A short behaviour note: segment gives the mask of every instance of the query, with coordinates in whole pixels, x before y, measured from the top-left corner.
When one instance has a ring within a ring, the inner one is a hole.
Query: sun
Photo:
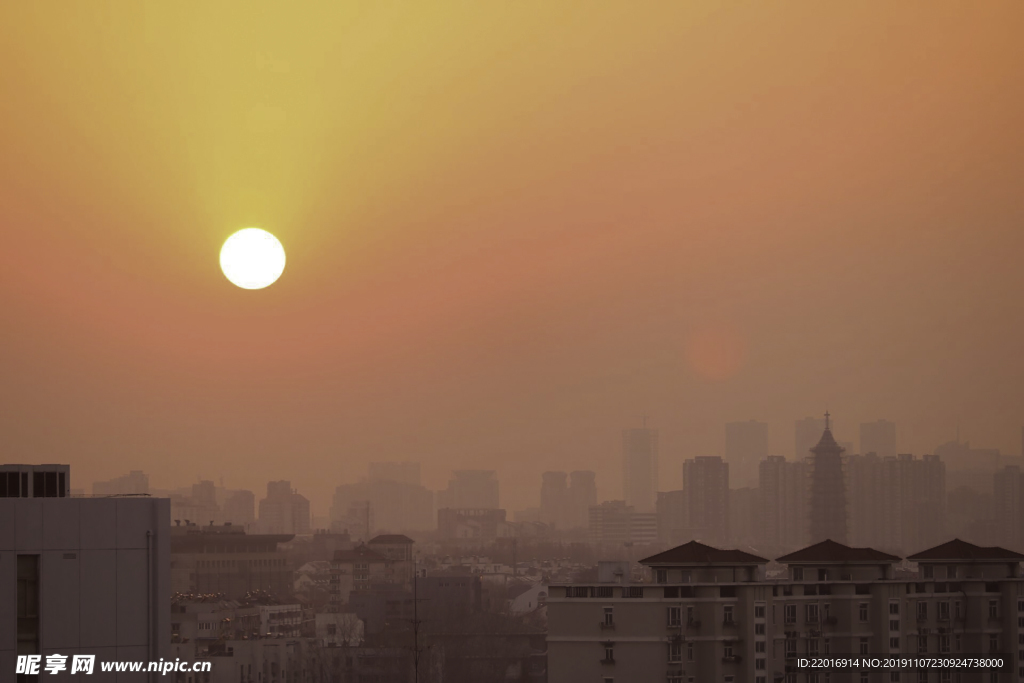
[[[279,240],[269,232],[258,228],[246,228],[233,234],[225,241],[220,252],[220,263],[222,271],[229,281],[241,288],[253,290],[265,288],[277,281],[283,272],[286,260],[284,248]]]

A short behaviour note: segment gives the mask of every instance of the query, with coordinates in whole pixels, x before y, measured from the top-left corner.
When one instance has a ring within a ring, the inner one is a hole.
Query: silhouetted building
[[[293,534],[247,534],[243,528],[230,525],[201,526],[193,524],[177,524],[171,528],[170,557],[171,590],[175,593],[207,594],[222,593],[229,599],[239,599],[254,591],[266,591],[279,598],[290,595],[293,588],[293,575],[285,554],[278,549],[278,545],[294,539]]]
[[[854,455],[847,458],[845,469],[848,505],[849,537],[852,545],[876,547],[888,551],[904,553],[941,542],[946,536],[946,490],[945,466],[937,456],[927,454],[920,459],[908,454],[884,457],[871,453],[866,455]]]
[[[657,541],[657,513],[640,513],[623,501],[606,501],[589,509],[589,518],[588,537],[592,543],[604,545],[649,544]]]
[[[701,456],[685,461],[683,465],[683,488],[687,499],[689,528],[692,538],[709,543],[725,543],[730,536],[729,521],[729,497],[730,467],[722,458],[715,456]]]
[[[570,503],[566,473],[549,471],[542,474],[542,482],[540,496],[540,521],[560,529],[568,528],[568,515]]]
[[[570,473],[569,496],[570,506],[567,517],[567,524],[569,529],[586,529],[589,522],[589,511],[590,507],[597,504],[596,475],[593,471],[574,471]]]
[[[759,511],[760,539],[767,547],[777,549],[788,549],[801,547],[806,544],[808,528],[809,469],[806,461],[789,462],[782,456],[769,456],[759,465]]]
[[[860,424],[860,453],[864,455],[874,453],[881,458],[897,456],[896,427],[895,423],[881,419],[875,422],[865,423]]]
[[[438,519],[438,534],[441,539],[471,541],[490,540],[507,535],[506,511],[502,509],[484,508],[477,509],[463,508],[456,509],[442,508],[437,511]]]
[[[744,422],[728,422],[725,427],[726,439],[725,460],[730,466],[731,486],[735,488],[754,487],[758,482],[758,464],[768,456],[768,427],[766,423],[751,420]]]
[[[759,546],[759,492],[757,488],[746,487],[729,489],[729,534],[734,545]]]
[[[261,500],[259,506],[259,528],[262,533],[271,534],[285,534],[306,535],[311,533],[310,501],[292,489],[290,481],[278,481],[267,483],[267,497]]]
[[[346,529],[355,536],[367,541],[370,534],[378,532],[421,531],[434,529],[433,493],[418,483],[418,463],[371,463],[370,476],[362,482],[337,486],[329,512],[332,527],[339,530]],[[365,509],[368,503],[371,512],[370,527],[367,531]]]
[[[687,499],[685,491],[681,490],[658,492],[656,506],[659,542],[666,545],[673,544],[677,545],[693,539],[688,537],[690,533]]]
[[[825,416],[825,428],[817,445],[811,449],[812,454],[809,512],[809,540],[813,543],[830,540],[840,543],[846,542],[848,532],[847,521],[846,496],[842,457],[843,449],[836,442],[831,432],[828,412]]]
[[[453,509],[499,509],[499,484],[495,471],[475,470],[456,470],[448,483],[448,488],[437,493],[437,507]]]
[[[637,512],[654,512],[658,485],[658,443],[659,439],[657,430],[644,427],[623,430],[623,475],[624,499],[626,504],[635,508]]]
[[[169,542],[170,513],[167,499],[145,497],[70,498],[70,467],[66,465],[2,465],[0,473],[0,680],[14,680],[17,655],[95,654],[97,674],[102,662],[131,659],[155,661],[169,655],[170,627]],[[24,680],[46,680],[46,657],[42,657],[39,675]],[[68,674],[73,660],[66,660]]]
[[[795,440],[795,455],[797,460],[800,460],[811,457],[811,450],[818,442],[822,433],[826,427],[824,419],[808,417],[801,420],[796,421],[794,426]]]
[[[998,543],[1012,549],[1024,548],[1024,478],[1019,467],[1009,466],[993,475],[993,516],[997,523]]]
[[[237,525],[249,530],[255,522],[255,496],[252,491],[244,490],[237,490],[228,492],[223,512],[224,521]]]
[[[141,471],[130,471],[129,474],[106,481],[93,483],[92,488],[93,495],[129,495],[150,494],[148,475]]]

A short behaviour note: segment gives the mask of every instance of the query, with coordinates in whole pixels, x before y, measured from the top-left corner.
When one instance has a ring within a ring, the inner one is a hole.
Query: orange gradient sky
[[[840,438],[855,441],[858,422],[885,417],[900,425],[900,450],[921,454],[952,438],[958,420],[965,438],[1015,454],[1021,449],[1024,302],[1024,3],[716,3],[536,2],[440,3],[126,2],[2,4],[0,23],[0,425],[6,462],[71,462],[77,486],[143,468],[156,486],[191,483],[198,475],[262,491],[267,479],[290,478],[322,514],[335,484],[359,477],[370,459],[420,459],[429,486],[442,487],[450,468],[498,468],[508,508],[534,503],[543,469],[595,469],[603,496],[618,496],[620,431],[647,412],[662,432],[662,489],[678,487],[682,458],[723,453],[724,421],[755,418],[771,422],[772,451],[792,456],[792,421],[831,408]],[[282,239],[289,264],[280,282],[258,293],[232,287],[218,270],[218,249],[227,235],[245,226],[262,226]]]

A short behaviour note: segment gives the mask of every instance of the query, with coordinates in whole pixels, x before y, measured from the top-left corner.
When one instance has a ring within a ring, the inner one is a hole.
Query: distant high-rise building
[[[567,518],[569,529],[585,529],[588,525],[590,507],[597,504],[596,475],[593,471],[572,471],[570,475],[569,494],[570,508]]]
[[[809,542],[813,544],[826,540],[831,540],[845,545],[848,533],[847,524],[846,495],[842,456],[843,450],[836,442],[830,429],[829,414],[825,413],[825,429],[818,443],[811,449],[812,455],[809,509]]]
[[[623,477],[624,497],[626,505],[634,507],[637,512],[654,512],[658,485],[658,430],[642,427],[623,430]]]
[[[730,477],[733,488],[753,487],[757,485],[759,463],[768,456],[768,427],[766,423],[751,420],[744,422],[727,422],[725,429],[726,437],[725,460],[730,466]]]
[[[689,528],[689,514],[686,495],[684,490],[674,490],[672,491],[658,493],[656,507],[658,530],[658,539],[660,543],[668,545],[677,545],[691,540]]]
[[[477,470],[456,470],[448,483],[447,489],[438,492],[437,499],[437,509],[499,509],[499,484],[495,471]]]
[[[775,549],[793,549],[806,546],[807,532],[809,485],[807,462],[802,459],[789,463],[784,456],[770,456],[759,464],[759,513],[760,541],[768,547]]]
[[[267,482],[267,497],[259,502],[259,523],[260,531],[265,534],[291,534],[302,535],[311,533],[310,501],[292,489],[290,481]]]
[[[569,501],[567,473],[550,471],[542,473],[542,482],[540,500],[541,521],[560,529],[567,528]]]
[[[117,495],[150,494],[148,475],[141,471],[132,471],[125,475],[103,482],[94,482],[92,488],[93,495]]]
[[[998,543],[1012,550],[1024,549],[1024,478],[1018,466],[1007,466],[995,474],[993,478],[993,515],[997,522]]]
[[[860,424],[860,454],[865,455],[869,453],[874,453],[883,458],[897,456],[896,431],[895,423],[885,420],[879,420],[874,422]]]
[[[688,507],[688,516],[689,528],[695,539],[711,544],[721,544],[726,542],[730,534],[729,523],[730,467],[722,458],[715,456],[702,456],[687,460],[683,463],[683,487]]]
[[[809,417],[795,422],[795,456],[799,460],[811,457],[811,450],[818,442],[825,427],[825,420],[820,418],[815,418]]]
[[[249,530],[255,521],[255,496],[252,491],[244,490],[231,491],[227,496],[224,508],[225,521]]]
[[[759,492],[756,487],[730,488],[729,495],[729,534],[734,545],[754,546],[759,544]]]
[[[590,508],[588,534],[591,542],[603,545],[648,544],[657,541],[657,517],[655,513],[640,513],[623,501],[608,501]]]
[[[368,468],[368,481],[391,481],[414,486],[421,486],[421,466],[419,462],[370,462]]]
[[[935,455],[926,455],[919,459],[907,454],[881,458],[872,451],[865,455],[855,455],[847,458],[844,472],[847,490],[849,539],[852,545],[860,547],[868,546],[898,552],[909,553],[942,541],[946,536],[946,494],[945,464]]]

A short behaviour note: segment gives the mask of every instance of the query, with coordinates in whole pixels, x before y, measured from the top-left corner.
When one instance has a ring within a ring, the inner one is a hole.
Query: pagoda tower
[[[847,525],[846,494],[842,456],[844,449],[835,441],[830,428],[830,414],[825,412],[825,429],[817,445],[810,450],[813,455],[811,462],[811,477],[809,506],[810,524],[810,534],[809,543],[814,544],[828,539],[843,544],[847,544]]]

